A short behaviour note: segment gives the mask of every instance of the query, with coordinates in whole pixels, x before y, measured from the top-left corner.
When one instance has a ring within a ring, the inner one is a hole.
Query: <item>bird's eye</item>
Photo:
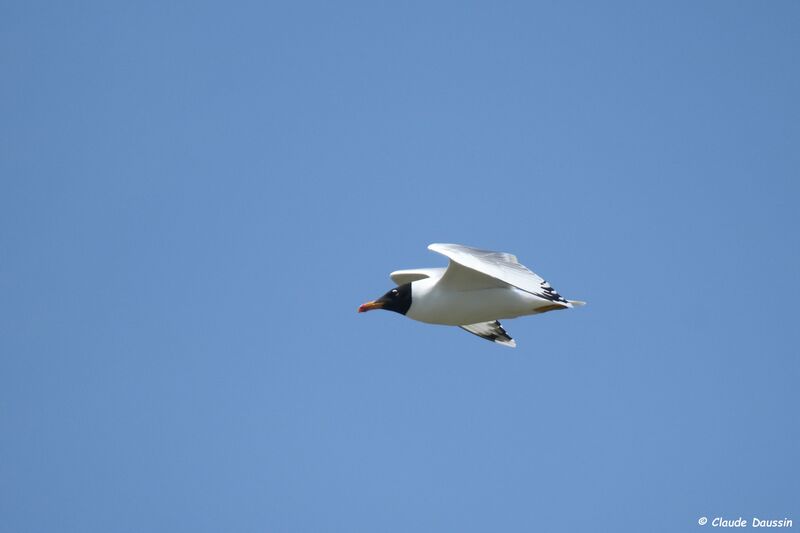
[[[394,293],[395,295],[399,293],[398,292],[396,289],[394,289],[391,291],[393,295]]]

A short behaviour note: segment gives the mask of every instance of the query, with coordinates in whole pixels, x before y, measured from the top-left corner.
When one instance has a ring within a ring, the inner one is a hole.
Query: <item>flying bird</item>
[[[434,324],[457,326],[480,337],[508,347],[516,347],[516,343],[500,324],[499,319],[507,319],[585,305],[585,302],[565,299],[542,278],[520,263],[513,254],[479,249],[457,244],[434,243],[428,246],[429,250],[443,255],[449,259],[447,268],[430,268],[394,271],[389,276],[398,285],[379,298],[360,305],[358,313],[379,309],[394,311],[417,321]]]

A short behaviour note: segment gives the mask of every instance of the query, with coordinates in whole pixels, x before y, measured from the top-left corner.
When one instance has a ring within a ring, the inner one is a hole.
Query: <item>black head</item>
[[[360,306],[358,312],[364,312],[375,309],[383,309],[396,312],[405,315],[411,305],[411,283],[407,283],[392,289],[381,297],[373,301],[368,302]]]

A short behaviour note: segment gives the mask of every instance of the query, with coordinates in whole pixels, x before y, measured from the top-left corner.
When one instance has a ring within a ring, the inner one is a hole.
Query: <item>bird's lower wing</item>
[[[475,335],[496,343],[513,348],[516,347],[516,343],[507,333],[499,322],[500,321],[494,321],[458,326],[461,328]]]

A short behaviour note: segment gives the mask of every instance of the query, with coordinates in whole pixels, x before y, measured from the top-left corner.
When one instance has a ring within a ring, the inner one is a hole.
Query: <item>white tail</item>
[[[586,305],[586,302],[577,300],[568,300],[569,303],[572,304],[573,307],[581,307]]]

